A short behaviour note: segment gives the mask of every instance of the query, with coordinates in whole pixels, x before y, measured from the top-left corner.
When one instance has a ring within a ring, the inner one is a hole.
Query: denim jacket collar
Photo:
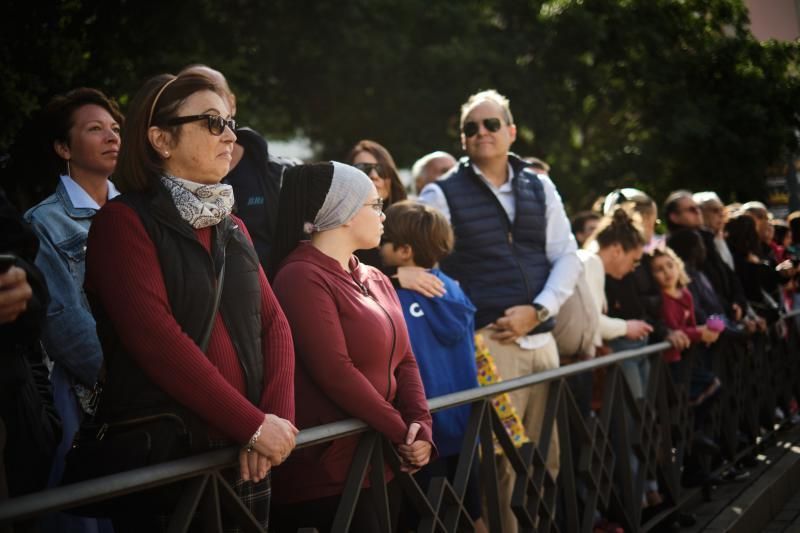
[[[69,217],[75,219],[91,219],[96,214],[97,210],[90,208],[75,208],[63,183],[60,180],[56,188],[55,195],[58,201],[64,208]]]

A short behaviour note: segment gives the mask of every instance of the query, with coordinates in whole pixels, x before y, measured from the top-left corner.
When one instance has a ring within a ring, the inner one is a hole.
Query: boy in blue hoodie
[[[428,269],[444,283],[446,294],[441,297],[430,298],[395,284],[404,314],[413,351],[417,361],[427,397],[432,398],[458,391],[478,387],[474,340],[474,320],[475,308],[456,282],[436,268],[438,262],[452,251],[454,238],[449,222],[440,212],[430,206],[410,201],[400,201],[387,208],[380,254],[386,266],[416,266]],[[470,412],[470,404],[433,413],[433,438],[439,453],[439,458],[419,471],[416,476],[424,490],[432,477],[444,476],[453,481],[464,435]],[[477,467],[473,467],[466,494],[464,504],[473,520],[479,519],[481,511]]]

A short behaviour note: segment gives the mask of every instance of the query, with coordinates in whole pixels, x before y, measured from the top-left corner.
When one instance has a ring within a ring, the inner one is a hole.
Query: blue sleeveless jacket
[[[456,279],[477,309],[475,323],[478,329],[502,317],[506,308],[517,305],[530,305],[546,284],[551,267],[546,255],[546,202],[542,182],[524,162],[514,156],[508,156],[515,176],[512,182],[516,205],[515,221],[510,221],[500,202],[484,181],[475,173],[469,160],[464,158],[450,175],[436,182],[444,193],[450,210],[452,224],[455,235],[454,252],[441,263],[441,269],[448,275]],[[547,331],[554,326],[550,320],[536,328],[535,333]]]

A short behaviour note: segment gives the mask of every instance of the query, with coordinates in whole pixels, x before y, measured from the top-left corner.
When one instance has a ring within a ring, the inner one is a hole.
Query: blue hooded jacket
[[[478,386],[474,342],[474,322],[475,308],[456,282],[437,269],[431,269],[431,273],[443,281],[447,292],[444,297],[428,298],[417,292],[405,289],[398,289],[398,294],[406,321],[413,352],[417,360],[427,399]],[[433,438],[441,458],[459,453],[471,409],[470,404],[433,413]]]

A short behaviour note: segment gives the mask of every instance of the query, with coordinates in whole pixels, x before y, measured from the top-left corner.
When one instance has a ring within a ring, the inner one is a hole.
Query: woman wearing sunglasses
[[[188,429],[191,451],[240,444],[239,468],[224,472],[225,477],[259,523],[266,529],[270,494],[268,471],[285,460],[295,444],[293,376],[293,347],[290,329],[267,281],[244,224],[231,213],[233,198],[230,186],[219,183],[229,170],[235,133],[223,89],[201,74],[161,75],[148,80],[132,101],[116,182],[123,195],[103,208],[89,237],[85,288],[96,317],[106,360],[106,376],[96,420],[110,425],[148,415],[176,415]],[[157,516],[153,509],[134,508],[115,518],[115,531],[156,531]]]
[[[369,177],[375,186],[383,205],[383,211],[395,203],[406,199],[407,195],[398,173],[394,160],[386,148],[373,140],[361,140],[351,149],[345,161],[360,170]],[[379,268],[387,275],[398,280],[399,285],[403,288],[414,290],[428,297],[442,296],[445,292],[443,283],[437,277],[418,267],[403,267],[395,268],[384,266],[378,247],[357,251],[356,255],[361,262]]]
[[[87,234],[97,212],[107,201],[119,194],[108,177],[114,172],[120,147],[120,129],[124,119],[116,104],[96,89],[80,88],[54,98],[44,110],[42,123],[46,125],[54,176],[60,176],[55,193],[28,211],[25,215],[41,243],[35,262],[45,276],[51,296],[42,337],[43,344],[54,365],[51,375],[55,405],[63,424],[62,438],[51,473],[51,483],[57,483],[61,478],[65,457],[85,412],[91,412],[93,390],[103,357],[94,322],[83,291]],[[92,520],[58,514],[45,518],[45,530],[93,531],[97,527]]]
[[[382,199],[374,183],[362,172],[350,166],[335,162],[303,165],[287,169],[280,196],[276,237],[273,250],[275,292],[291,325],[296,348],[296,402],[298,427],[307,428],[356,416],[393,442],[407,471],[414,471],[429,462],[432,448],[431,418],[399,302],[390,281],[377,269],[362,263],[353,255],[356,250],[378,247],[383,229]],[[360,436],[356,435],[298,451],[275,474],[275,505],[273,509],[273,531],[293,532],[304,526],[329,532]],[[364,493],[359,499],[351,525],[351,531],[377,531],[381,530],[372,498]],[[393,497],[399,489],[391,483],[388,490]]]

